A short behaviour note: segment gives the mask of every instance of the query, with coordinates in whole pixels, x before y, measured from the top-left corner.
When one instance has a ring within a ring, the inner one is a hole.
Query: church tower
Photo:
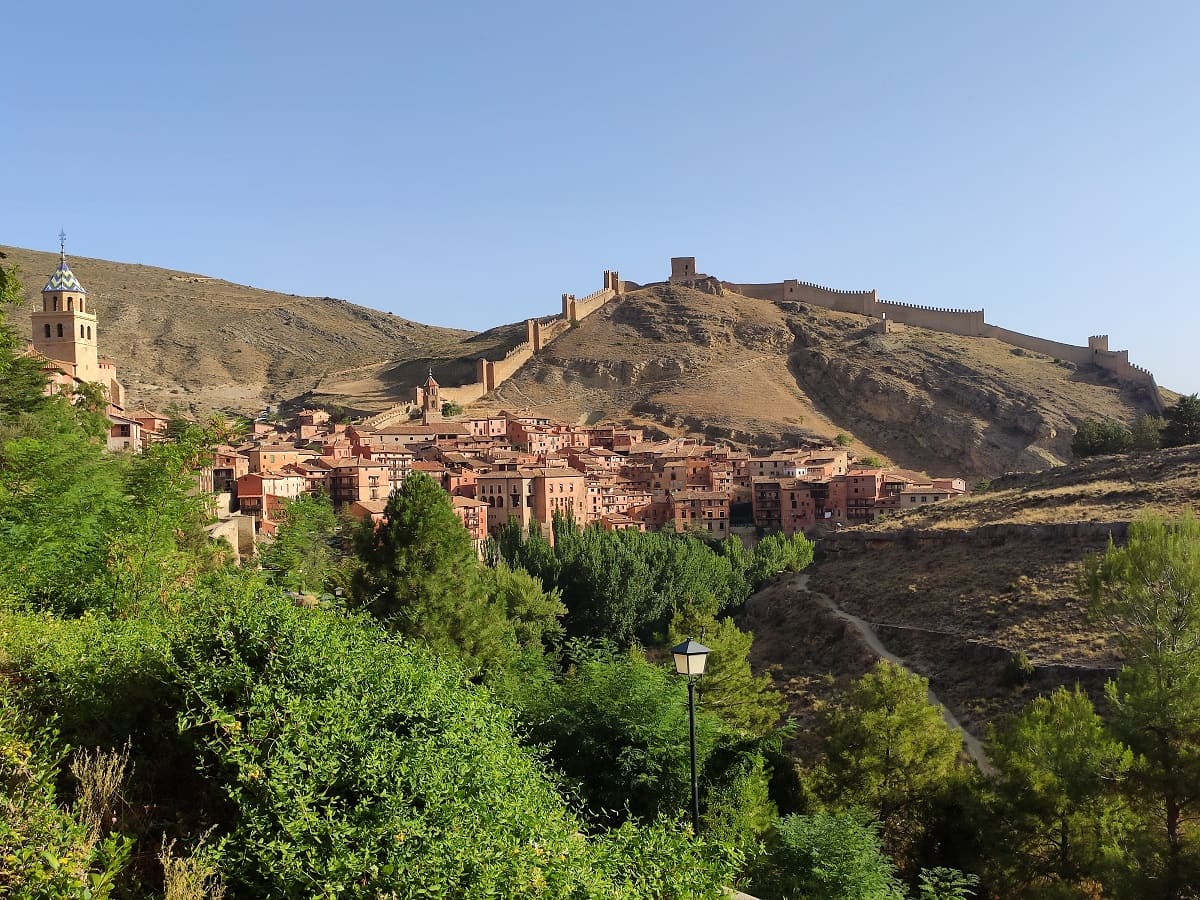
[[[42,290],[43,308],[32,313],[33,333],[33,344],[36,351],[49,359],[72,364],[74,368],[73,375],[80,380],[105,384],[110,380],[101,371],[98,356],[97,317],[91,310],[86,291],[71,270],[65,258],[65,234],[60,234],[60,264]]]
[[[427,425],[433,422],[442,420],[442,403],[440,397],[440,387],[434,378],[431,369],[424,389],[422,399],[422,422]]]

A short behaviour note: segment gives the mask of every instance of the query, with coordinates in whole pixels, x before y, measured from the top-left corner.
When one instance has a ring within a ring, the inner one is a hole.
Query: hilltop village
[[[867,522],[886,512],[942,501],[967,490],[961,477],[918,480],[884,468],[863,465],[845,448],[816,445],[758,454],[684,438],[647,442],[642,430],[615,425],[577,426],[516,412],[454,421],[442,417],[439,386],[431,373],[424,389],[424,409],[410,422],[373,428],[358,424],[334,424],[324,410],[301,410],[288,428],[256,421],[252,438],[240,446],[219,447],[205,486],[222,497],[222,511],[253,517],[257,532],[273,534],[284,503],[302,493],[326,492],[335,506],[362,520],[383,518],[389,495],[413,472],[423,472],[438,481],[451,497],[454,510],[478,546],[511,521],[549,536],[556,513],[609,530],[666,528],[718,540],[729,536],[735,526],[794,534],[818,526]],[[156,429],[165,427],[165,417],[155,416]]]
[[[858,524],[899,509],[939,502],[967,490],[959,476],[921,480],[856,460],[847,448],[817,444],[759,454],[685,438],[647,442],[641,429],[613,425],[573,426],[523,412],[453,419],[442,414],[464,398],[460,389],[444,391],[431,372],[412,404],[398,406],[361,424],[333,423],[327,411],[307,408],[296,415],[290,428],[256,420],[245,444],[217,447],[212,465],[201,473],[201,488],[217,495],[218,533],[243,552],[252,552],[254,535],[272,536],[285,503],[303,494],[327,493],[334,506],[359,519],[382,520],[389,495],[413,472],[425,472],[451,495],[453,508],[480,550],[484,541],[511,521],[549,536],[556,513],[609,530],[668,528],[721,540],[740,527],[793,534],[826,525]],[[98,356],[98,322],[84,288],[67,263],[64,243],[60,248],[60,264],[42,291],[42,309],[32,313],[32,343],[27,352],[43,358],[50,393],[69,392],[86,383],[99,384],[107,397],[108,449],[136,451],[167,436],[169,416],[147,409],[129,410],[114,364]],[[597,306],[624,288],[615,272],[605,272],[605,290],[586,300]],[[579,316],[579,300],[564,296],[564,319],[571,322]],[[691,259],[675,262],[676,278],[694,278]],[[495,385],[490,362],[483,364],[485,386]],[[534,346],[540,348],[543,338],[533,322]]]

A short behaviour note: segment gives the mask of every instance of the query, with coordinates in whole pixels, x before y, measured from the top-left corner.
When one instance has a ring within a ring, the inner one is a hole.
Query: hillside
[[[564,332],[474,408],[479,411],[527,409],[569,422],[627,420],[669,433],[691,433],[763,445],[850,434],[859,455],[878,455],[906,469],[986,479],[1006,471],[1043,469],[1069,458],[1070,433],[1081,417],[1131,419],[1152,406],[1144,392],[1122,386],[1101,369],[1073,365],[986,338],[954,336],[898,324],[884,335],[875,320],[816,307],[659,284],[626,292]],[[135,402],[251,412],[269,404],[319,403],[370,413],[407,400],[430,367],[446,387],[474,381],[477,358],[499,359],[526,338],[523,322],[475,333],[424,325],[332,298],[285,295],[202,276],[146,266],[72,257],[72,265],[91,295],[100,319],[100,352],[116,362]],[[6,263],[19,265],[30,303],[57,262],[53,254],[2,247]]]
[[[421,324],[336,299],[282,294],[197,275],[136,264],[114,262],[71,256],[71,267],[88,291],[98,315],[101,354],[114,360],[133,399],[154,406],[174,402],[198,410],[222,409],[249,412],[304,396],[368,411],[384,407],[423,377],[429,364],[453,375],[471,368],[474,356],[504,347],[504,332],[482,335]],[[0,246],[4,265],[18,264],[28,303],[40,302],[40,289],[59,262],[56,254]],[[17,313],[17,327],[29,327]]]
[[[798,579],[780,582],[752,599],[742,624],[755,633],[754,658],[759,667],[779,666],[776,677],[801,717],[810,712],[812,699],[828,693],[827,671],[843,682],[865,670],[874,659],[855,628],[829,611],[823,600],[872,627],[882,643],[915,670],[929,677],[939,696],[966,725],[982,737],[984,726],[1027,700],[1033,693],[1077,681],[1096,693],[1118,663],[1109,636],[1089,622],[1076,582],[1084,557],[1104,549],[1110,536],[1122,540],[1129,522],[1146,510],[1172,515],[1200,505],[1200,445],[1125,457],[1105,457],[1033,474],[1007,476],[976,495],[828,535],[818,543],[818,560],[804,584]],[[1005,679],[1010,660],[1017,650],[1028,655],[1037,668],[1032,683],[1015,687]]]
[[[743,441],[774,441],[852,433],[859,453],[877,453],[906,468],[988,477],[1004,471],[1042,469],[1070,458],[1069,442],[1076,422],[1085,417],[1130,419],[1150,407],[1148,397],[1125,388],[1099,369],[1075,366],[1010,346],[992,338],[960,337],[897,324],[889,334],[878,333],[877,322],[812,306],[751,299],[727,291],[721,296],[680,286],[652,285],[617,298],[552,343],[495,393],[490,408],[525,407],[567,421],[588,421],[636,415],[672,428]]]

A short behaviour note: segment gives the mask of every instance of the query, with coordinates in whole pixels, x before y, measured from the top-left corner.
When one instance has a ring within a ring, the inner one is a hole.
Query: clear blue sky
[[[709,3],[159,3],[20,3],[7,6],[0,64],[9,132],[0,153],[0,242],[53,251],[60,225],[74,254],[178,268],[286,292],[337,296],[427,322],[477,329],[557,310],[560,292],[589,293],[608,267],[637,282],[662,279],[671,255],[695,255],[702,270],[735,281],[799,278],[847,289],[874,287],[883,298],[937,306],[986,308],[989,322],[1075,344],[1104,331],[1169,388],[1200,392],[1195,346],[1200,328],[1200,3],[1050,3]]]

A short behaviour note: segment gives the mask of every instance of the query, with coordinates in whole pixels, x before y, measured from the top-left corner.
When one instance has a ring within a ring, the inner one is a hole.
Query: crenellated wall
[[[501,360],[491,360],[480,358],[476,360],[476,381],[465,385],[439,387],[442,400],[451,401],[464,406],[477,401],[507,380],[537,353],[577,322],[599,310],[604,304],[625,293],[626,285],[615,270],[603,270],[603,287],[579,300],[572,294],[562,294],[562,314],[548,319],[530,319],[526,321],[526,339],[509,351]],[[367,420],[368,427],[380,427],[408,415],[411,403],[397,404]],[[423,398],[423,387],[415,388],[413,403],[420,408]]]
[[[777,302],[790,301],[810,304],[837,311],[857,314],[941,332],[967,336],[991,337],[1020,348],[1070,362],[1076,365],[1093,365],[1113,373],[1118,379],[1148,387],[1152,402],[1159,413],[1164,408],[1154,376],[1150,371],[1129,362],[1128,351],[1109,351],[1107,335],[1090,336],[1087,346],[1070,345],[1016,332],[986,323],[984,310],[945,309],[878,299],[875,291],[842,291],[793,279],[773,283],[753,284],[721,283],[724,288],[749,297]],[[695,259],[683,257],[694,269]],[[678,260],[672,259],[673,277]]]

